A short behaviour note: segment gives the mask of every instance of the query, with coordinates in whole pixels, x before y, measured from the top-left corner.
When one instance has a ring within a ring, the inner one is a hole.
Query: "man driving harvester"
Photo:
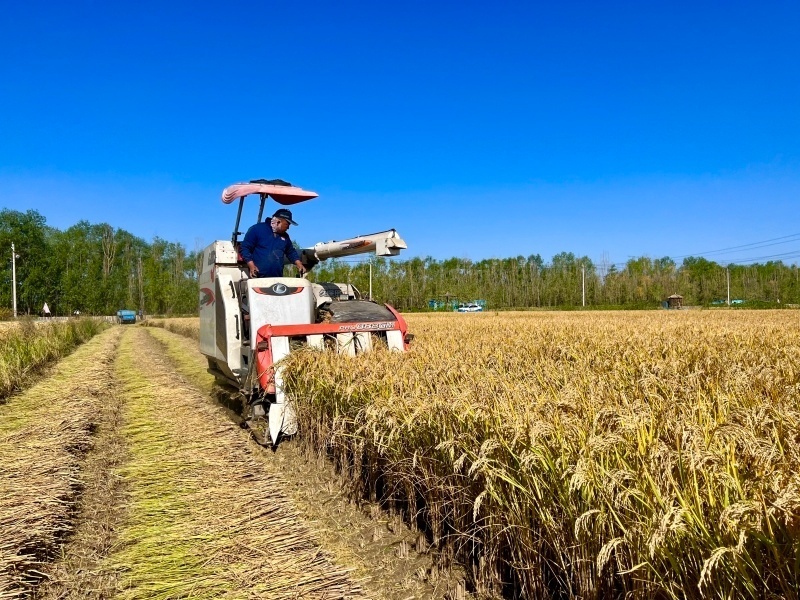
[[[298,225],[292,219],[292,212],[283,208],[276,211],[269,221],[258,223],[249,228],[241,244],[240,252],[248,267],[251,277],[282,277],[286,258],[296,266],[301,275],[306,272],[299,255],[287,233],[290,225]]]

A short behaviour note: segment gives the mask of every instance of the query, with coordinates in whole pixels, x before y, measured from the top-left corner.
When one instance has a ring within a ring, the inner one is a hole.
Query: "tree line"
[[[157,237],[148,242],[122,229],[116,229],[105,223],[97,224],[81,221],[63,231],[48,226],[44,217],[36,210],[23,212],[3,208],[0,212],[0,247],[3,258],[1,275],[0,306],[8,310],[12,305],[12,284],[11,243],[14,243],[16,254],[17,309],[19,314],[39,315],[46,302],[53,315],[91,314],[108,315],[122,309],[140,310],[147,314],[189,314],[197,311],[197,290],[196,253],[187,251],[183,246]]]
[[[311,280],[351,283],[367,294],[372,270],[372,297],[406,311],[428,309],[432,300],[450,306],[459,302],[485,300],[489,308],[559,308],[590,307],[651,308],[660,306],[670,294],[683,295],[685,305],[711,305],[727,301],[730,286],[730,299],[744,302],[743,306],[780,306],[800,303],[800,268],[780,262],[742,265],[724,265],[699,257],[686,257],[680,265],[669,257],[657,258],[641,257],[628,260],[624,265],[595,264],[590,258],[563,251],[546,263],[539,254],[477,261],[459,258],[438,260],[431,257],[402,260],[373,257],[358,263],[342,260],[329,260],[317,265],[311,273]],[[197,311],[198,251],[188,251],[183,245],[156,237],[148,242],[120,228],[82,221],[64,231],[48,226],[43,215],[33,210],[23,212],[6,209],[0,210],[0,254],[5,257],[0,272],[0,307],[11,307],[11,243],[16,244],[17,302],[20,314],[38,314],[46,302],[54,315],[85,314],[112,314],[123,308],[164,315],[193,314]]]
[[[676,294],[683,297],[683,304],[707,306],[727,303],[728,294],[735,305],[758,307],[776,307],[800,303],[800,267],[776,262],[742,265],[722,265],[701,257],[687,257],[679,265],[668,257],[654,259],[647,257],[634,258],[621,265],[598,265],[586,256],[578,257],[568,251],[556,254],[548,264],[538,255],[476,261],[456,258],[439,260],[429,257],[399,261],[374,258],[360,264],[330,260],[315,267],[316,279],[352,283],[364,293],[368,290],[371,264],[373,298],[390,303],[402,310],[427,309],[432,300],[451,306],[460,302],[485,300],[489,308],[573,308],[582,307],[653,308],[661,306],[669,296]]]

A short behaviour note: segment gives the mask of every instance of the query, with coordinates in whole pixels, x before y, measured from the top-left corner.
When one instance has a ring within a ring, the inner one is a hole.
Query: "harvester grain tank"
[[[407,351],[410,338],[405,320],[393,307],[362,299],[357,289],[348,283],[313,283],[303,277],[280,277],[252,278],[239,252],[239,230],[245,198],[255,194],[260,200],[257,222],[261,222],[266,201],[270,199],[285,207],[317,198],[317,194],[278,180],[256,180],[230,186],[223,191],[222,200],[226,205],[238,201],[237,216],[231,240],[216,240],[204,250],[199,278],[200,350],[208,358],[208,370],[221,382],[238,390],[244,401],[245,423],[257,431],[261,421],[272,444],[276,445],[282,435],[293,435],[297,430],[295,414],[284,390],[281,361],[295,348],[306,346],[352,355],[370,351],[374,344],[383,344],[395,351]],[[308,271],[325,259],[368,253],[384,256],[397,256],[407,245],[394,229],[338,241],[322,242],[300,250],[301,261]]]

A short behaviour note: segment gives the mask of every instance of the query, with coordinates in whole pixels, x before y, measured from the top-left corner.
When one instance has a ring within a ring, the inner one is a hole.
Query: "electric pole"
[[[730,268],[726,267],[727,290],[727,306],[730,307],[730,276],[729,269]]]
[[[585,307],[585,265],[582,264],[582,306]]]
[[[16,284],[16,276],[15,261],[17,257],[15,250],[15,246],[13,242],[11,243],[12,257],[12,282],[13,312],[13,316],[16,320],[17,316],[17,307]]]

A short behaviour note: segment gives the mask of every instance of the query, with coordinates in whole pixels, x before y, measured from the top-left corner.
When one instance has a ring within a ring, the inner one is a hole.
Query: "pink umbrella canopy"
[[[238,198],[253,194],[263,194],[267,195],[280,204],[285,205],[292,205],[318,197],[317,193],[293,186],[284,182],[274,183],[276,180],[269,181],[263,180],[258,180],[248,183],[242,183],[234,184],[225,188],[222,193],[222,200],[225,204],[229,204],[233,202]]]

